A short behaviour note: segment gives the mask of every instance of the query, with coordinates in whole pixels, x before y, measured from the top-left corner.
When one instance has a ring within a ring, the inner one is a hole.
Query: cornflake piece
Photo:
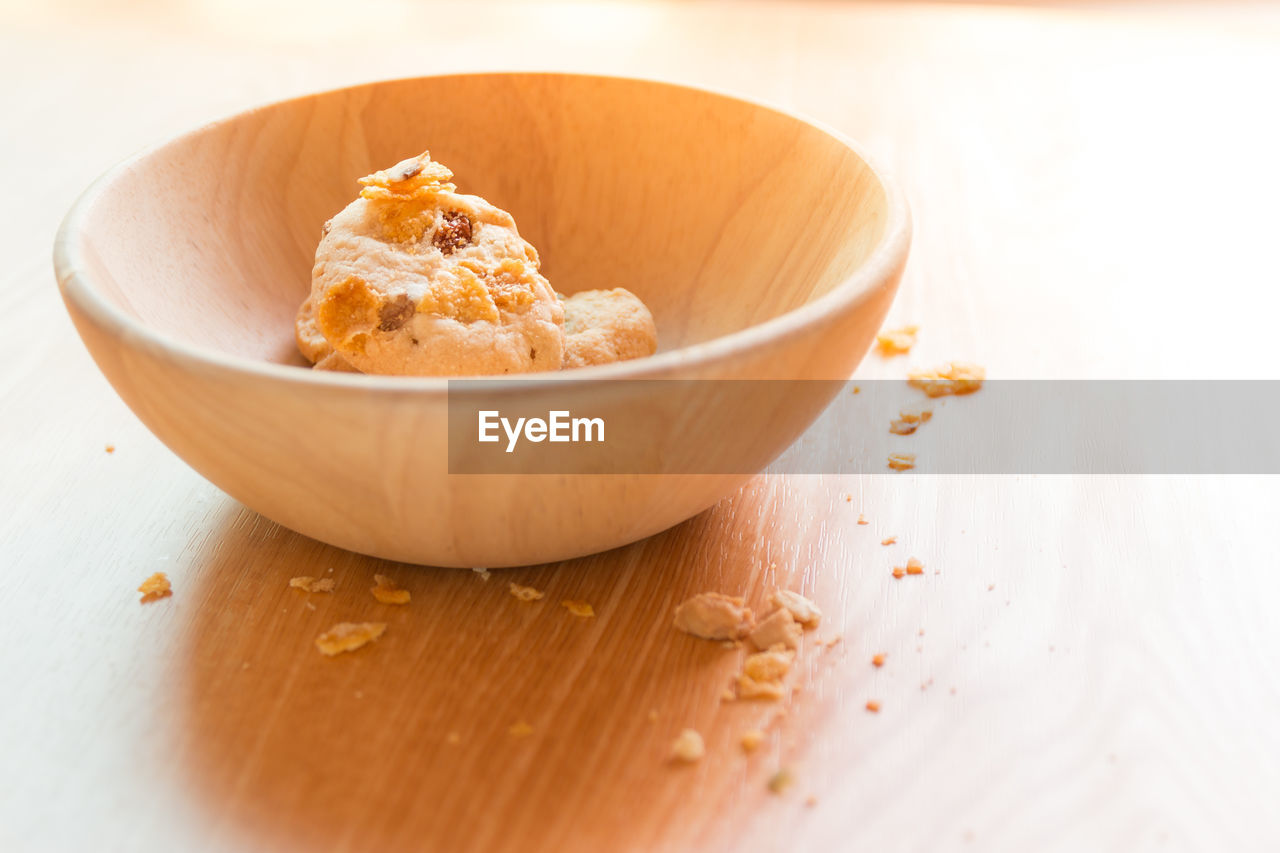
[[[784,698],[785,690],[782,680],[789,672],[795,654],[780,644],[769,650],[750,655],[745,659],[743,671],[737,678],[737,693],[739,699],[762,699],[774,701]]]
[[[888,467],[898,471],[914,469],[916,456],[914,454],[902,453],[893,453],[888,455]]]
[[[586,618],[595,616],[594,610],[590,604],[584,601],[578,600],[565,600],[561,602],[563,606],[569,610],[573,615]]]
[[[111,454],[115,452],[115,445],[111,444],[107,444],[105,447],[105,453]]]
[[[895,579],[902,579],[905,575],[905,570],[900,567],[893,567],[892,574]]]
[[[371,593],[381,604],[407,604],[410,600],[411,596],[409,591],[401,588],[388,576],[376,574],[375,578],[376,586],[371,588]]]
[[[801,624],[806,630],[818,627],[822,616],[821,612],[813,602],[804,596],[793,591],[778,589],[770,596],[770,602],[776,607],[784,608],[789,611],[795,621]]]
[[[878,668],[883,666],[887,655],[883,653],[879,653],[874,655],[872,659],[873,666]]]
[[[863,514],[860,514],[857,520],[857,525],[866,525],[870,523]]]
[[[873,713],[878,713],[880,710],[880,702],[873,700],[869,700],[866,704],[866,711]]]
[[[478,575],[483,581],[488,581],[492,574],[485,568],[476,567],[471,570]]]
[[[896,536],[891,536],[882,540],[881,545],[886,546],[896,544]]]
[[[923,574],[923,563],[916,558],[912,557],[907,561],[906,574],[911,575],[919,575]]]
[[[149,603],[172,595],[171,585],[165,573],[157,572],[150,576],[136,589],[143,594],[139,602]]]
[[[526,737],[533,733],[533,727],[525,721],[520,721],[509,727],[508,732],[510,736],[519,738]]]
[[[749,638],[757,649],[764,650],[779,645],[792,649],[798,648],[802,627],[797,623],[789,610],[782,606],[771,613],[751,631]]]
[[[544,597],[544,593],[532,587],[519,585],[513,582],[509,582],[509,590],[512,595],[523,602],[529,602],[542,599]]]
[[[353,651],[379,638],[386,631],[387,623],[354,623],[344,622],[335,625],[327,631],[318,636],[315,642],[320,652],[328,656],[332,656],[345,652]]]
[[[751,631],[754,620],[752,611],[746,607],[743,599],[710,592],[696,595],[677,607],[673,623],[677,629],[701,638],[719,640],[740,638]]]
[[[705,754],[705,746],[702,736],[694,729],[683,729],[673,743],[671,749],[672,758],[683,762],[692,763],[701,760]]]
[[[770,778],[767,783],[768,790],[772,793],[779,795],[783,793],[794,784],[794,777],[788,769],[782,768],[775,772]]]
[[[951,362],[933,370],[922,370],[909,373],[908,383],[920,389],[932,398],[948,395],[961,395],[973,393],[981,388],[985,379],[985,370],[981,366],[963,362]]]
[[[915,343],[917,334],[919,329],[918,325],[907,325],[897,329],[886,329],[877,334],[877,345],[881,354],[890,356],[908,353]]]
[[[757,729],[745,731],[741,736],[740,741],[742,749],[749,754],[759,747],[764,740],[765,736],[764,732]]]

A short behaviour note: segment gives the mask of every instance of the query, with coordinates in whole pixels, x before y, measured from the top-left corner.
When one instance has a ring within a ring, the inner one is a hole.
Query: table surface
[[[704,514],[647,541],[584,560],[481,575],[382,563],[303,539],[239,506],[170,454],[117,399],[81,346],[57,295],[48,254],[58,222],[79,191],[114,161],[176,132],[262,102],[359,81],[457,70],[551,68],[653,76],[736,91],[811,115],[859,139],[905,185],[917,223],[912,257],[889,322],[921,324],[920,344],[907,358],[866,357],[857,376],[884,379],[951,357],[977,360],[997,378],[1276,378],[1277,236],[1280,231],[1280,9],[1263,4],[875,5],[826,3],[452,4],[188,0],[184,3],[10,3],[0,6],[0,178],[4,191],[0,282],[0,616],[0,848],[9,850],[574,849],[896,850],[1278,849],[1280,622],[1269,613],[1280,588],[1274,536],[1280,477],[761,476]],[[715,588],[761,603],[775,585],[804,590],[827,614],[798,660],[795,692],[784,706],[720,701],[740,654],[674,632],[668,612],[684,595]],[[332,623],[373,613],[367,589],[380,570],[413,592],[409,606],[377,610],[391,626],[376,646],[332,660],[315,653],[313,638]],[[685,726],[704,732],[709,754],[693,767],[667,762],[670,741]],[[155,570],[173,579],[173,598],[142,606],[133,588]],[[336,593],[307,595],[286,586],[297,574],[334,577]],[[895,582],[888,569],[914,554],[927,565],[923,578]],[[511,579],[547,590],[545,602],[523,605],[506,592]],[[592,601],[597,618],[577,621],[557,605],[565,597]],[[750,756],[736,742],[756,726],[768,739]],[[782,767],[795,784],[779,796],[765,784]]]

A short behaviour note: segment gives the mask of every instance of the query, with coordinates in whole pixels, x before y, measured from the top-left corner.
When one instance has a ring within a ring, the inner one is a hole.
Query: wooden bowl
[[[645,416],[655,459],[674,447],[686,455],[727,443],[709,428],[715,394],[673,412],[666,383],[623,382],[646,379],[845,379],[864,355],[891,302],[907,253],[911,225],[902,195],[848,141],[830,130],[756,103],[677,85],[593,76],[503,73],[419,78],[369,84],[269,105],[201,128],[119,164],[96,182],[72,208],[57,237],[54,260],[64,301],[87,347],[120,396],[166,445],[224,491],[266,517],[326,543],[384,558],[443,566],[495,567],[565,559],[622,545],[686,520],[729,493],[793,441],[829,401],[835,384],[787,383],[782,405],[735,415],[754,453],[704,474],[450,475],[447,456],[448,382],[442,379],[350,375],[311,371],[293,348],[293,317],[308,287],[321,224],[356,196],[356,178],[426,149],[454,170],[459,187],[509,210],[543,258],[545,275],[560,292],[626,286],[651,306],[659,328],[660,352],[651,358],[572,372],[577,391],[594,389],[614,419]],[[523,382],[503,379],[495,394],[519,394]]]

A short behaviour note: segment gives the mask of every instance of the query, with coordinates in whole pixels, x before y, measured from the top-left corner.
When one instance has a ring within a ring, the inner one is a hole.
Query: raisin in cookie
[[[563,368],[570,368],[604,364],[652,355],[656,351],[657,333],[652,314],[640,299],[626,289],[616,288],[611,290],[590,290],[563,297],[565,346]]]
[[[510,215],[478,197],[457,193],[450,171],[424,153],[362,179],[361,196],[326,223],[313,270],[311,294],[298,313],[297,336],[300,351],[319,367],[385,374],[422,375],[468,375],[518,373],[560,369],[563,359],[563,307],[539,270],[537,250],[521,238]]]

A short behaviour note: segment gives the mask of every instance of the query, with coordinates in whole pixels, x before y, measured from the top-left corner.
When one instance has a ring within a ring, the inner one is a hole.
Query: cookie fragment
[[[544,593],[532,587],[519,585],[513,582],[509,582],[509,590],[512,596],[524,602],[529,602],[542,599],[544,597]]]
[[[915,343],[919,327],[918,325],[907,325],[896,329],[886,329],[877,334],[876,338],[879,351],[882,355],[890,356],[908,353]]]
[[[711,592],[698,594],[679,605],[675,611],[674,624],[677,629],[701,638],[717,640],[732,640],[745,636],[753,628],[754,618],[752,612],[745,604],[744,599]]]
[[[387,576],[379,574],[374,574],[375,584],[370,590],[375,599],[384,604],[391,604],[400,605],[408,603],[412,597],[409,591],[398,586],[394,580]]]
[[[365,622],[361,623],[342,622],[335,625],[317,637],[315,643],[319,651],[326,656],[334,656],[341,653],[353,651],[379,638],[386,630],[386,623]]]
[[[951,362],[934,369],[913,371],[909,373],[908,384],[918,388],[932,398],[949,395],[963,395],[973,393],[981,388],[985,379],[985,369],[975,364],[963,362]]]
[[[693,763],[702,759],[705,754],[705,743],[700,733],[692,729],[683,729],[671,745],[671,755],[673,759],[687,763]]]
[[[139,603],[149,603],[172,595],[171,585],[165,573],[161,572],[156,572],[144,580],[136,590],[143,594]]]
[[[335,581],[330,578],[317,579],[309,576],[298,576],[290,579],[289,586],[309,592],[324,593],[331,593],[335,587]]]
[[[816,628],[820,623],[822,614],[814,602],[799,593],[789,590],[778,589],[771,596],[770,601],[774,606],[787,609],[791,614],[794,620],[802,625],[807,630]]]
[[[758,729],[754,729],[743,732],[740,738],[740,743],[744,752],[750,753],[756,750],[763,742],[765,738],[764,732]]]
[[[771,613],[750,632],[749,638],[757,649],[768,649],[779,645],[789,649],[797,649],[803,628],[796,622],[789,609],[781,606]]]
[[[571,613],[576,616],[586,618],[594,617],[595,615],[592,605],[585,601],[579,600],[565,600],[560,603]]]
[[[887,467],[897,471],[909,470],[914,468],[916,458],[915,454],[903,453],[891,453],[888,457]]]
[[[793,652],[780,645],[768,650],[747,656],[744,662],[743,669],[736,681],[738,699],[760,699],[774,701],[782,699],[785,695],[785,688],[783,680],[790,670],[794,657]]]
[[[618,362],[653,355],[657,346],[657,330],[651,313],[641,300],[625,288],[584,291],[563,298],[565,346],[563,367],[567,369]]]

